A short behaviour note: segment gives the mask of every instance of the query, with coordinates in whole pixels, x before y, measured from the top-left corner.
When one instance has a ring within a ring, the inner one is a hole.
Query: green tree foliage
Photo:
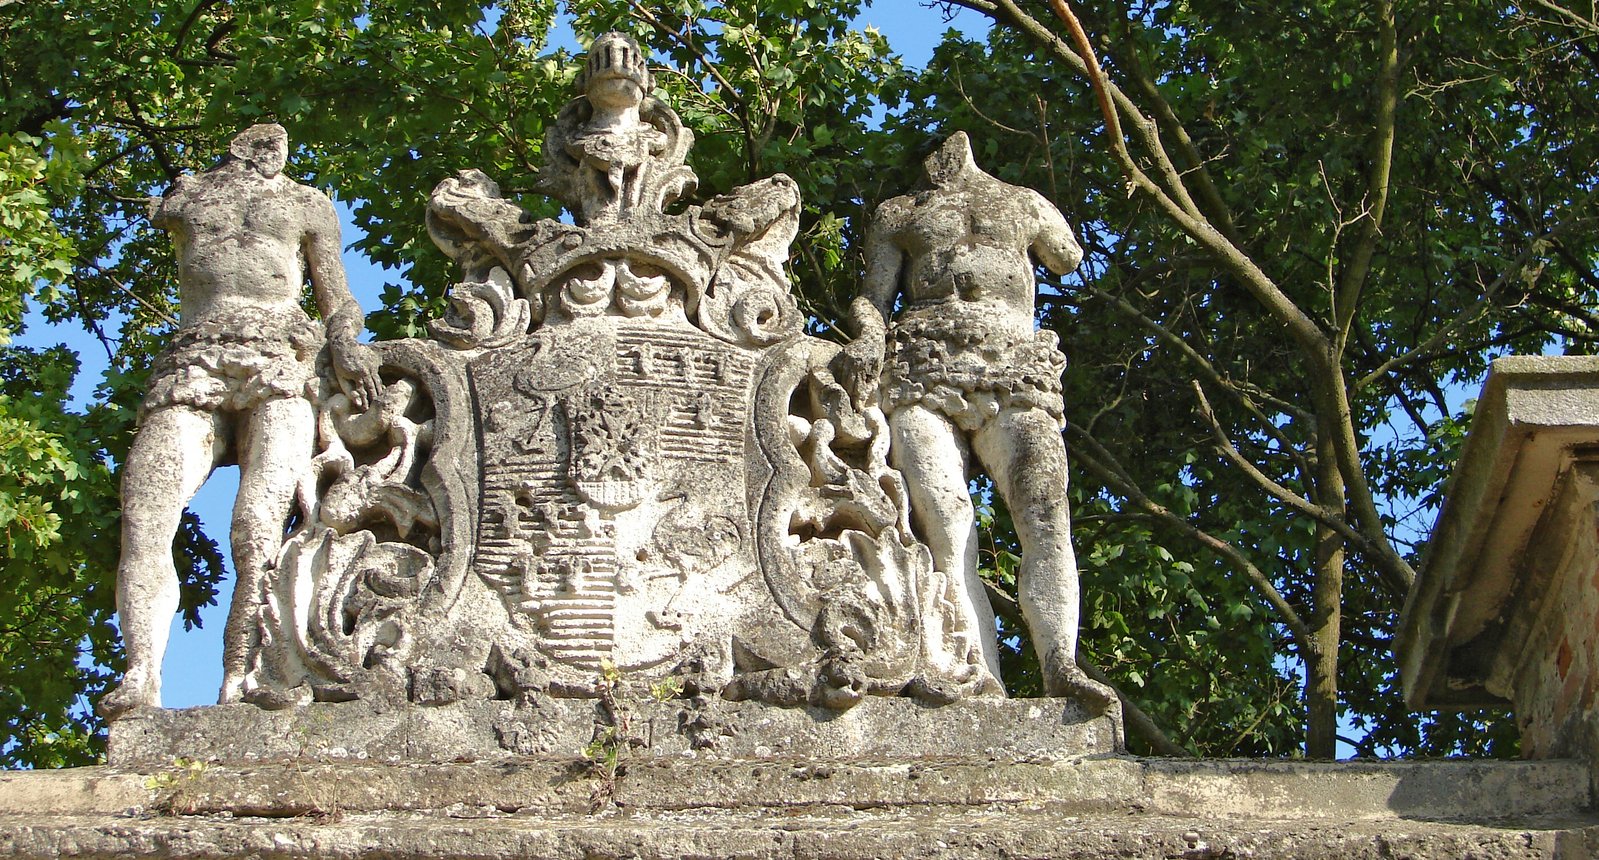
[[[115,562],[116,494],[111,474],[96,442],[96,420],[67,412],[63,403],[76,361],[61,351],[35,352],[7,347],[0,354],[0,509],[0,603],[8,608],[0,624],[0,719],[10,743],[0,754],[1,765],[59,766],[92,760],[95,725],[87,717],[86,702],[106,689],[118,657],[108,624],[113,606],[112,579],[105,574]],[[93,665],[84,665],[79,654],[86,646]]]
[[[0,716],[8,742],[0,750],[0,765],[54,765],[82,762],[92,748],[93,726],[83,719],[83,696],[99,691],[110,677],[104,668],[78,666],[80,644],[91,640],[99,646],[93,657],[104,667],[117,659],[106,631],[111,602],[105,572],[114,561],[102,538],[115,530],[115,490],[89,425],[64,409],[65,392],[77,363],[63,351],[36,352],[5,345],[20,327],[27,297],[38,291],[50,292],[72,271],[72,244],[57,228],[50,214],[50,191],[70,182],[70,159],[44,156],[38,138],[22,133],[0,134],[0,335],[0,604],[9,608],[0,625]]]
[[[1488,10],[1476,4],[1313,3],[1244,8],[1229,2],[1109,2],[1078,7],[1087,40],[1103,64],[1104,110],[1062,3],[955,2],[996,21],[988,43],[947,42],[916,86],[906,123],[931,132],[962,128],[986,137],[1006,179],[1048,189],[1093,245],[1083,283],[1065,283],[1040,313],[1068,345],[1072,456],[1087,478],[1075,493],[1089,623],[1084,650],[1182,746],[1207,753],[1331,753],[1341,717],[1357,726],[1356,749],[1514,751],[1513,730],[1505,719],[1412,718],[1398,701],[1391,634],[1467,418],[1456,390],[1477,385],[1491,357],[1508,352],[1591,351],[1595,279],[1593,134],[1595,28],[1546,1]]]
[[[0,457],[5,587],[39,627],[0,627],[0,711],[8,721],[7,763],[76,763],[94,755],[100,727],[83,705],[119,666],[109,615],[116,505],[110,465],[126,447],[144,373],[174,327],[176,283],[168,240],[149,225],[143,207],[181,171],[206,168],[240,127],[269,119],[286,125],[295,148],[289,172],[355,205],[359,248],[395,275],[368,324],[382,337],[413,336],[438,309],[453,272],[424,234],[426,194],[456,169],[480,167],[537,216],[557,212],[533,188],[545,124],[570,95],[575,66],[550,40],[558,19],[586,37],[613,27],[630,31],[653,51],[659,88],[694,130],[702,199],[779,170],[798,179],[807,205],[791,271],[804,301],[823,330],[856,291],[865,214],[914,183],[919,155],[947,132],[969,130],[990,173],[1042,190],[1087,234],[1084,272],[1044,287],[1039,322],[1058,330],[1067,349],[1074,511],[1084,578],[1084,659],[1116,684],[1132,707],[1135,749],[1231,754],[1329,754],[1340,716],[1358,729],[1357,749],[1435,752],[1514,748],[1504,720],[1408,716],[1399,703],[1389,646],[1416,552],[1468,419],[1453,392],[1479,381],[1491,356],[1510,350],[1589,350],[1595,339],[1595,96],[1599,27],[1546,0],[1487,9],[1451,0],[1397,6],[1336,0],[1249,9],[1216,0],[1100,3],[1080,10],[1121,135],[1098,107],[1090,69],[1051,3],[975,0],[895,11],[934,18],[961,5],[995,24],[983,43],[949,35],[925,72],[906,70],[880,35],[855,26],[862,0],[715,3],[572,0],[72,0],[0,6],[0,332],[15,332],[28,305],[98,335],[114,359],[94,404],[80,414],[63,403],[76,363],[63,351],[0,353],[0,429],[11,442]],[[985,559],[1009,645],[1007,672],[1018,693],[1038,683],[1011,598],[1017,549],[1005,510],[985,505]],[[191,522],[178,543],[187,612],[213,599],[220,568],[213,543]]]

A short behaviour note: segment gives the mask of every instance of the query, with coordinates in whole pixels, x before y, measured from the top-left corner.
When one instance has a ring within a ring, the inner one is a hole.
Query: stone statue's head
[[[598,37],[590,47],[586,65],[578,79],[578,88],[597,107],[621,108],[638,106],[654,85],[644,55],[636,41],[626,34],[612,31]]]
[[[272,123],[254,125],[240,133],[230,143],[228,151],[229,160],[241,161],[257,169],[263,176],[270,178],[279,174],[286,164],[288,153],[288,138],[286,130],[280,125]]]
[[[969,171],[975,171],[976,167],[968,137],[965,132],[955,132],[924,160],[924,170],[928,181],[935,187],[947,184]]]

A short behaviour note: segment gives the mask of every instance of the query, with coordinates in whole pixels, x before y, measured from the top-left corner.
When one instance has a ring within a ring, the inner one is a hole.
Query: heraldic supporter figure
[[[1033,256],[1052,271],[1063,274],[1076,268],[1084,254],[1060,212],[1039,193],[999,181],[976,167],[966,134],[957,132],[926,160],[924,189],[882,203],[867,236],[865,288],[850,310],[859,334],[847,351],[844,373],[857,378],[855,390],[866,390],[881,367],[881,394],[891,427],[891,462],[907,479],[916,531],[932,551],[935,568],[946,573],[967,628],[980,631],[984,664],[998,678],[998,647],[993,613],[978,572],[975,515],[968,488],[969,460],[975,454],[1012,513],[1022,548],[1019,578],[1020,605],[1042,663],[1046,695],[1073,697],[1103,712],[1117,701],[1112,690],[1088,678],[1074,661],[1079,621],[1079,580],[1070,534],[1061,375],[1066,362],[1053,332],[1035,330]],[[900,313],[889,322],[898,298]]]
[[[362,314],[345,281],[337,216],[326,194],[283,177],[289,142],[282,126],[263,123],[239,133],[216,168],[177,179],[162,197],[151,199],[151,222],[173,233],[179,264],[181,322],[170,346],[157,360],[123,476],[123,525],[117,601],[128,666],[123,683],[100,703],[101,712],[113,717],[140,707],[159,707],[161,670],[171,620],[180,602],[171,548],[184,507],[216,467],[235,463],[241,467],[230,540],[238,577],[225,633],[222,703],[239,701],[256,626],[257,592],[280,551],[297,490],[314,453],[318,362],[325,346],[340,387],[360,407],[377,398],[380,388],[375,353],[355,341],[363,326]],[[299,305],[308,274],[322,322],[311,321]]]

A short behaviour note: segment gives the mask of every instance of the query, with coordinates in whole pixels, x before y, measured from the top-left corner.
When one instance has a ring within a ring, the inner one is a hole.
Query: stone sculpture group
[[[1041,657],[1047,690],[1105,713],[1116,699],[1076,667],[1077,573],[1069,536],[1059,350],[1053,334],[1033,329],[1034,260],[1063,274],[1083,255],[1063,217],[1041,196],[983,174],[960,133],[927,159],[925,188],[882,205],[868,234],[865,288],[850,310],[857,337],[846,347],[806,335],[784,268],[801,212],[797,184],[782,174],[688,206],[698,180],[685,161],[694,137],[652,90],[645,58],[629,37],[610,33],[593,43],[578,91],[549,130],[539,188],[565,205],[572,221],[533,220],[480,171],[466,170],[437,186],[427,208],[428,231],[463,273],[427,338],[360,344],[361,313],[343,280],[336,217],[326,196],[282,177],[288,139],[280,126],[254,126],[238,136],[217,168],[178,180],[152,207],[153,222],[173,232],[180,264],[182,321],[171,348],[159,359],[124,476],[124,528],[118,606],[129,663],[125,682],[100,704],[112,718],[160,704],[160,666],[178,587],[169,549],[183,506],[216,465],[241,465],[232,537],[238,580],[225,634],[223,701],[273,707],[357,699],[437,705],[466,699],[595,696],[602,674],[670,685],[685,694],[845,710],[867,695],[910,696],[932,704],[1002,694],[992,611],[978,574],[968,470],[975,455],[1012,511],[1022,543],[1020,602]],[[298,303],[307,276],[322,320],[310,321]]]

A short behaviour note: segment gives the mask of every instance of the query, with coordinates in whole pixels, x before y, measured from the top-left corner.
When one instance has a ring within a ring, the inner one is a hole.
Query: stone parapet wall
[[[685,756],[628,758],[614,774],[576,757],[526,757],[479,762],[393,764],[301,761],[242,766],[185,762],[138,769],[99,768],[0,775],[0,855],[16,857],[378,857],[391,858],[630,857],[863,858],[903,857],[1338,858],[1571,858],[1592,856],[1599,847],[1599,820],[1590,814],[1586,770],[1579,762],[1366,762],[1338,763],[1142,760],[1116,756],[1000,761],[978,757],[820,762],[802,757],[726,758]]]
[[[110,767],[0,774],[0,857],[310,858],[784,858],[1267,858],[1587,858],[1599,852],[1599,816],[1592,815],[1588,769],[1582,761],[1494,762],[1342,762],[1138,759],[1117,754],[1115,724],[1066,700],[973,699],[934,709],[909,699],[868,698],[845,713],[711,700],[657,700],[624,687],[609,701],[547,698],[386,707],[373,703],[318,704],[272,712],[242,705],[140,713],[114,724]]]

